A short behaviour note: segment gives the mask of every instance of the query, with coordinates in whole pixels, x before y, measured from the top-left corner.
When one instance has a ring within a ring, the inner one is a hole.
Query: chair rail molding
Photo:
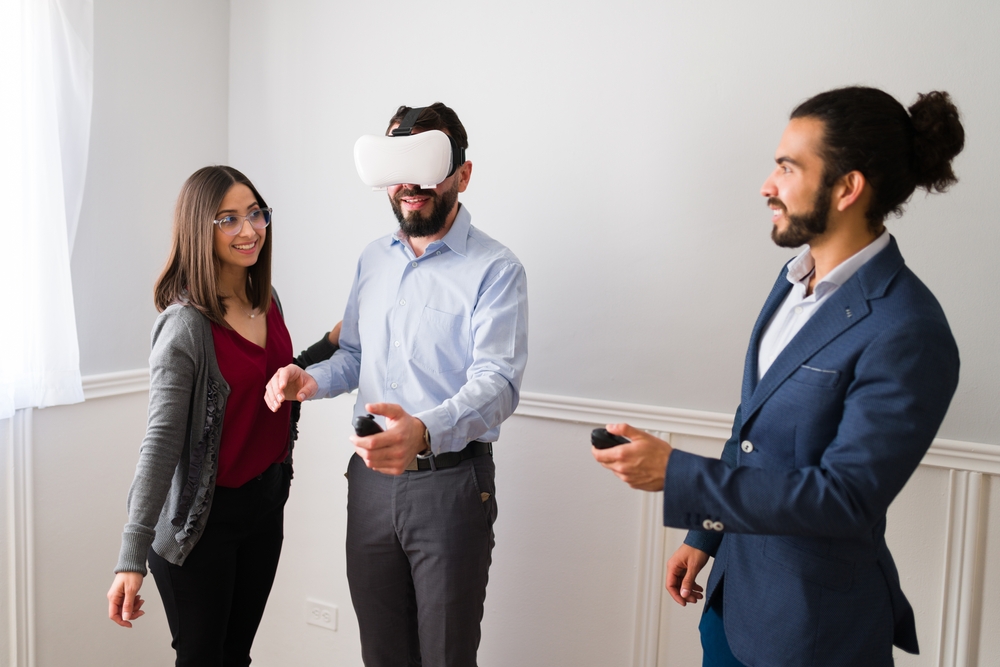
[[[600,424],[625,421],[640,429],[680,435],[699,436],[727,440],[731,434],[733,415],[722,413],[673,408],[535,393],[522,392],[516,415],[579,423]],[[1000,476],[1000,445],[969,442],[936,438],[920,464],[950,470],[962,470]]]

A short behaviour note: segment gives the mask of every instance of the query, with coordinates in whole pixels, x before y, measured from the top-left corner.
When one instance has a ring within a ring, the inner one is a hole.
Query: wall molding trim
[[[673,408],[528,392],[521,392],[520,402],[515,414],[561,421],[600,424],[622,421],[626,421],[636,427],[646,430],[706,437],[727,440],[731,433],[733,415],[729,414]]]
[[[5,463],[8,493],[6,514],[4,518],[8,568],[7,577],[8,595],[7,606],[9,615],[8,626],[9,664],[13,667],[35,667],[34,532],[32,442],[32,408],[17,410],[7,421],[7,453]]]
[[[986,487],[982,473],[952,470],[949,475],[949,515],[947,529],[942,618],[938,664],[942,667],[963,667],[974,664],[977,653],[982,605],[980,591],[983,579],[984,533],[987,512],[984,506]]]
[[[536,393],[522,392],[516,415],[579,423],[598,424],[626,421],[636,427],[651,431],[714,438],[726,441],[731,433],[733,415],[722,413],[663,407]],[[963,470],[985,474],[1000,475],[1000,445],[977,443],[936,438],[920,465],[953,470]]]
[[[640,542],[638,551],[635,631],[632,667],[656,667],[659,659],[662,599],[664,593],[664,570],[667,558],[665,543],[666,530],[662,523],[663,492],[642,493],[640,523]],[[663,433],[654,433],[658,437],[664,437]]]
[[[82,379],[85,400],[91,400],[101,398],[148,391],[150,380],[150,373],[148,368],[142,368],[125,371],[85,376]]]
[[[725,440],[730,436],[733,418],[731,414],[647,405],[529,392],[522,392],[516,415],[576,423],[599,424],[625,420],[640,429]],[[937,438],[934,442],[921,464],[939,468],[964,470],[986,474],[1000,474],[1000,445],[977,443]],[[147,391],[149,387],[150,376],[148,367],[126,371],[84,376],[83,385],[85,400],[90,400]]]

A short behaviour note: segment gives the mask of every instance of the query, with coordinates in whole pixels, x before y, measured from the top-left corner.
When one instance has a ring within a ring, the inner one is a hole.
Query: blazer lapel
[[[882,297],[900,269],[905,265],[894,238],[890,238],[889,245],[864,265],[822,305],[779,355],[765,374],[747,396],[748,378],[744,378],[742,409],[743,424],[748,423],[752,416],[780,385],[806,361],[834,339],[866,317],[871,311],[870,300]],[[753,338],[754,343],[748,353],[746,368],[750,368],[750,354],[753,358],[754,379],[756,375],[757,342],[759,338],[759,330],[762,326],[759,320]],[[764,308],[771,304],[775,293],[773,289]],[[772,305],[771,314],[777,305]]]
[[[860,321],[870,313],[870,306],[861,289],[859,281],[851,279],[837,290],[817,311],[781,352],[759,382],[748,403],[744,404],[744,424],[779,386],[807,360],[846,330]]]
[[[769,294],[753,328],[746,357],[741,396],[741,405],[747,405],[757,385],[758,365],[758,351],[760,339],[763,330],[781,304],[791,288],[791,284],[787,279],[787,263],[778,277]]]

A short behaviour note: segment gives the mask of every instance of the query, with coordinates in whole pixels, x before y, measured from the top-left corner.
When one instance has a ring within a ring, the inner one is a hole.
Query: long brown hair
[[[214,252],[215,216],[227,192],[234,184],[243,184],[251,190],[260,208],[266,208],[267,204],[247,177],[234,168],[220,165],[201,168],[186,180],[177,199],[174,216],[171,249],[167,262],[154,287],[154,302],[159,312],[176,302],[183,302],[193,306],[213,321],[224,326],[227,308],[218,286],[219,261]],[[267,313],[271,299],[271,244],[273,228],[269,228],[256,263],[247,270],[246,294],[252,308]]]

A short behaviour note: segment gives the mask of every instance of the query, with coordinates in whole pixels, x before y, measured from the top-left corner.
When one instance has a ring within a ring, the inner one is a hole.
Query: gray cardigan
[[[171,563],[182,565],[205,529],[212,503],[224,412],[230,388],[222,375],[217,362],[210,320],[191,306],[174,303],[160,314],[153,327],[150,361],[150,390],[147,428],[127,502],[128,522],[125,526],[116,572],[128,571],[146,574],[146,559],[149,548]],[[297,358],[296,363],[312,363],[328,357],[338,348],[325,337]],[[289,448],[296,431],[294,421],[290,429]]]

